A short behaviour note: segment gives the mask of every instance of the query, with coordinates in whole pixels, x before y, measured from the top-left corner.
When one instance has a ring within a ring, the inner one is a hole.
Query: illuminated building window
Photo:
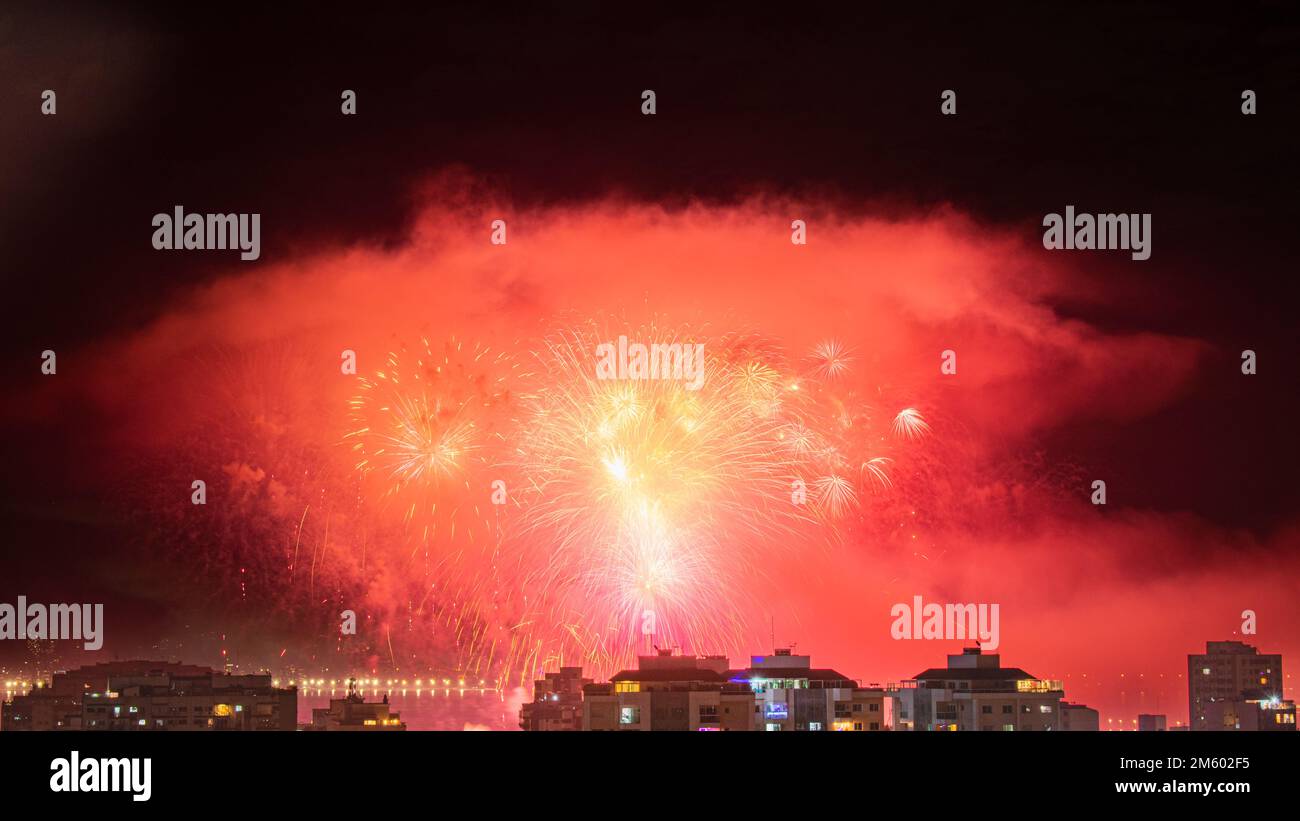
[[[639,682],[635,681],[620,681],[615,683],[615,692],[622,693],[635,693],[640,692]]]
[[[620,718],[619,723],[622,725],[631,725],[640,723],[640,707],[622,707],[620,711]]]

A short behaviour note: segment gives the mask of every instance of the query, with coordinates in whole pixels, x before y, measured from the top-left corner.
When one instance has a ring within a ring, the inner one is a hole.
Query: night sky
[[[333,618],[307,614],[259,634],[261,591],[241,611],[222,569],[201,558],[159,554],[180,532],[199,545],[218,538],[159,497],[159,474],[186,476],[195,420],[231,396],[209,365],[245,354],[325,405],[282,403],[300,451],[231,457],[274,473],[274,458],[330,463],[339,435],[326,432],[348,389],[325,379],[345,346],[376,362],[394,339],[425,332],[510,341],[565,313],[755,327],[802,351],[827,336],[843,336],[880,378],[933,410],[936,443],[958,440],[943,478],[926,478],[919,550],[879,522],[852,529],[838,551],[782,561],[765,593],[782,599],[752,620],[826,665],[869,680],[895,680],[936,665],[957,643],[889,641],[888,605],[920,593],[939,601],[1003,601],[1003,662],[1067,681],[1067,697],[1129,717],[1140,698],[1118,675],[1174,678],[1207,639],[1237,638],[1243,608],[1259,612],[1261,649],[1298,658],[1300,618],[1294,581],[1300,558],[1294,239],[1300,27],[1290,3],[1196,7],[1097,3],[1071,12],[962,6],[924,16],[887,9],[821,10],[810,4],[740,14],[551,8],[523,13],[468,3],[445,9],[355,12],[319,4],[266,11],[34,5],[0,11],[0,273],[4,278],[5,457],[0,596],[107,603],[109,652],[132,654],[196,627],[243,633],[258,652],[276,650]],[[261,213],[262,259],[244,264],[230,251],[155,252],[149,218],[180,203],[190,210]],[[1045,252],[1040,241],[1044,213],[1151,212],[1154,253],[1142,263],[1121,252]],[[963,356],[961,383],[939,384],[937,352],[952,346]],[[498,213],[511,222],[509,251],[492,258],[485,225]],[[809,253],[795,260],[785,239],[791,217],[809,220]],[[1185,686],[1177,683],[1145,711],[1185,715]],[[1106,508],[1086,504],[1092,478],[1108,481]],[[357,116],[339,114],[341,89],[358,92]],[[40,351],[58,351],[58,375],[40,375]],[[940,92],[957,91],[957,117],[939,115]],[[41,116],[40,92],[58,91],[58,115]],[[1258,352],[1259,374],[1240,374],[1241,350]],[[1242,116],[1240,93],[1257,92],[1259,114]],[[641,115],[641,90],[656,90],[657,114]],[[15,641],[0,647],[0,661],[23,658]],[[1084,672],[1107,686],[1070,689]]]

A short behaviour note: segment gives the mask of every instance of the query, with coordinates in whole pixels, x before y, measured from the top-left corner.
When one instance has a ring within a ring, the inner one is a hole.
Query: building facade
[[[535,683],[535,700],[521,709],[520,727],[527,730],[641,731],[646,730],[707,731],[883,731],[889,729],[888,701],[884,688],[863,687],[835,670],[812,667],[810,657],[794,655],[789,649],[778,649],[770,656],[752,657],[749,667],[732,670],[725,656],[681,656],[665,650],[651,656],[639,656],[637,669],[621,671],[604,684],[582,678],[581,668],[564,668]]]
[[[1211,704],[1218,702],[1270,701],[1283,699],[1282,659],[1280,654],[1262,654],[1254,647],[1238,641],[1209,641],[1206,646],[1206,653],[1188,655],[1189,723],[1193,730],[1224,729],[1225,715],[1223,707],[1210,708]],[[1237,715],[1234,707],[1227,712]]]
[[[625,670],[612,677],[610,682],[588,684],[583,687],[583,729],[591,731],[643,731],[647,730],[692,731],[729,731],[753,729],[756,704],[753,692],[747,684],[731,682],[727,678],[728,660],[722,656],[681,656],[662,649],[656,656],[639,656],[637,670]]]
[[[201,678],[214,675],[214,671],[207,667],[170,662],[145,660],[103,662],[53,674],[48,685],[39,684],[24,695],[17,696],[0,707],[0,730],[83,730],[83,703],[105,698],[111,691],[110,680],[122,681],[153,677]]]
[[[1137,718],[1137,729],[1142,732],[1163,731],[1167,731],[1167,717],[1162,714],[1139,714]]]
[[[582,667],[561,667],[557,673],[547,673],[544,678],[535,681],[533,702],[523,704],[520,713],[520,728],[529,731],[579,731],[583,729],[583,688],[593,683],[592,679],[582,677]]]
[[[165,673],[139,676],[110,677],[105,693],[88,693],[82,704],[82,729],[97,731],[147,730],[152,731],[244,731],[267,730],[293,731],[296,727],[297,690],[272,687],[271,675],[230,675],[223,673],[209,673],[205,675],[175,675]]]
[[[1204,725],[1197,729],[1220,731],[1296,731],[1296,706],[1294,701],[1281,699],[1264,691],[1254,690],[1235,698],[1219,699],[1206,702],[1203,706]]]
[[[351,678],[347,696],[339,699],[331,699],[328,708],[312,708],[312,722],[303,729],[318,731],[381,732],[406,731],[406,725],[401,721],[400,713],[391,711],[387,694],[380,702],[367,702],[358,691],[356,680]]]
[[[728,673],[730,682],[748,684],[757,702],[753,729],[768,731],[883,731],[889,729],[886,694],[882,688],[865,688],[833,669],[812,668],[810,656],[793,655],[790,649],[779,648],[770,656],[752,656],[749,668]]]
[[[1063,701],[1060,704],[1060,713],[1061,721],[1059,729],[1063,731],[1099,731],[1099,714],[1097,710],[1082,704],[1075,704]]]
[[[1041,680],[1018,668],[1003,668],[997,654],[983,654],[979,648],[967,648],[959,655],[949,655],[947,668],[930,668],[892,689],[890,694],[894,701],[894,728],[900,730],[927,731],[1016,731],[1059,730],[1062,726],[1060,706],[1064,693],[1060,681]]]

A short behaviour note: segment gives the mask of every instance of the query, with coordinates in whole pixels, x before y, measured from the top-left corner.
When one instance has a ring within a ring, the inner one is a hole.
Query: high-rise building
[[[894,728],[899,730],[996,731],[1055,730],[1061,728],[1060,703],[1064,693],[1060,681],[1041,680],[1018,668],[1003,668],[997,654],[985,654],[977,647],[964,649],[961,655],[949,655],[947,668],[930,668],[891,690],[890,694],[895,701]]]
[[[583,729],[583,687],[593,683],[592,679],[582,677],[582,667],[561,667],[557,673],[547,673],[544,678],[535,681],[534,700],[523,705],[520,712],[520,726],[522,730],[537,731],[575,731]]]
[[[752,656],[750,667],[728,673],[729,682],[748,684],[757,702],[754,729],[772,731],[881,731],[889,729],[885,691],[881,688],[865,688],[833,669],[812,668],[810,656],[794,655],[790,649],[778,648],[771,656]]]
[[[612,677],[610,683],[594,683],[583,686],[583,729],[591,731],[612,730],[753,730],[756,703],[753,692],[747,684],[728,681],[728,659],[723,656],[683,656],[661,649],[655,656],[639,656],[637,670],[624,670]]]
[[[1188,654],[1189,724],[1193,730],[1222,729],[1225,718],[1222,708],[1209,709],[1209,705],[1218,702],[1244,702],[1248,700],[1280,703],[1283,698],[1282,658],[1280,654],[1262,654],[1254,647],[1238,641],[1209,641],[1206,646],[1206,654]]]

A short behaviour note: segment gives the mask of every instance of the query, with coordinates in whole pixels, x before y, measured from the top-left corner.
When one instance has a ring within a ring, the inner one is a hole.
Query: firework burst
[[[813,365],[813,373],[824,380],[833,380],[845,375],[849,371],[853,358],[848,348],[840,341],[836,339],[828,339],[815,346],[809,358]]]
[[[753,583],[731,583],[740,577],[761,574],[767,552],[834,535],[835,521],[857,509],[864,479],[886,488],[888,459],[872,456],[856,462],[849,444],[866,433],[842,407],[835,414],[815,375],[801,375],[788,368],[776,345],[756,337],[731,335],[708,339],[703,334],[649,328],[628,336],[651,346],[705,342],[704,378],[697,391],[674,379],[599,379],[594,365],[597,345],[614,336],[590,327],[553,334],[537,354],[538,387],[521,397],[523,430],[515,465],[526,481],[527,497],[523,504],[523,540],[543,545],[531,585],[546,594],[570,635],[583,632],[583,647],[598,647],[622,660],[644,640],[646,619],[655,624],[654,641],[714,652],[734,647],[749,603],[740,591],[753,589]],[[844,374],[848,357],[837,347],[834,374]]]
[[[921,439],[931,431],[931,427],[915,408],[905,408],[896,415],[892,424],[892,429],[895,436],[909,440]]]
[[[390,352],[384,368],[359,380],[360,390],[350,403],[350,417],[355,427],[343,437],[356,456],[355,467],[365,479],[367,489],[384,503],[400,508],[413,536],[420,544],[457,539],[458,531],[471,541],[481,537],[493,475],[491,468],[498,463],[510,414],[510,381],[516,365],[506,355],[451,339],[436,348],[424,337],[417,348]]]

